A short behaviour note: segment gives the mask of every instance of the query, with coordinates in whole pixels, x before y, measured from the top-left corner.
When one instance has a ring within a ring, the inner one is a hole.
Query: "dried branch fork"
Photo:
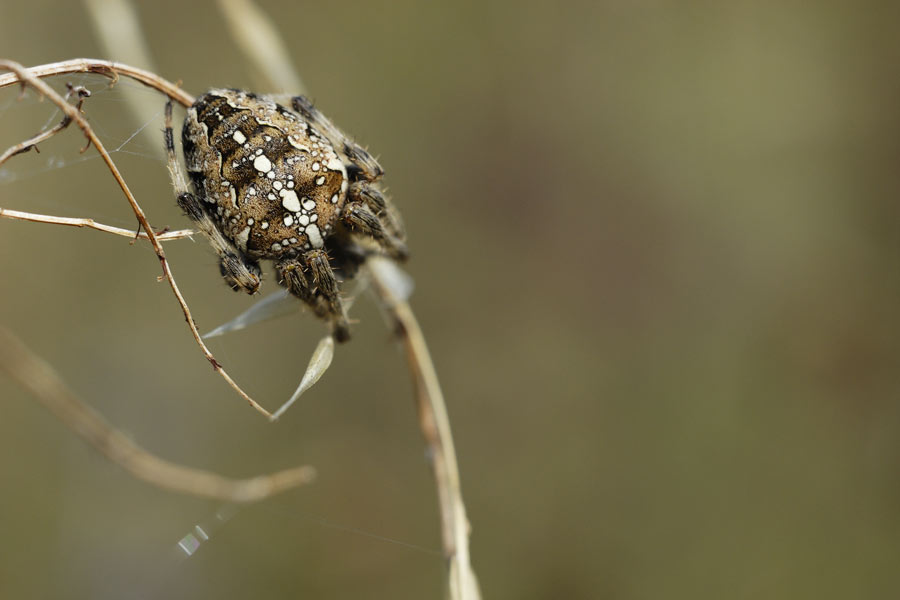
[[[39,153],[37,144],[47,140],[67,127],[72,122],[68,116],[64,116],[62,120],[56,125],[50,129],[43,131],[24,141],[11,147],[0,156],[0,166],[4,163],[11,157],[28,151],[32,149]],[[90,91],[80,86],[74,86],[67,84],[68,91],[65,97],[67,101],[72,94],[78,95],[77,111],[81,111],[85,99],[90,96]],[[83,151],[87,149],[86,145]]]
[[[233,502],[253,502],[312,481],[316,471],[308,465],[242,480],[230,479],[207,471],[181,466],[159,458],[136,445],[121,433],[110,426],[99,414],[76,397],[51,366],[36,355],[8,330],[0,326],[0,369],[38,400],[57,417],[99,451],[137,478],[162,488],[201,497]]]
[[[151,73],[112,62],[81,59],[37,67],[32,71],[13,61],[0,59],[0,70],[11,71],[11,75],[0,76],[0,88],[16,83],[24,87],[29,86],[51,101],[61,110],[68,121],[77,124],[89,141],[98,151],[126,197],[158,258],[164,275],[177,299],[193,337],[212,366],[229,385],[254,408],[269,419],[272,415],[239,387],[216,359],[203,341],[187,304],[175,280],[159,239],[111,157],[98,137],[78,109],[72,105],[38,77],[56,74],[79,72],[96,72],[109,77],[115,82],[120,74],[133,78],[163,93],[186,106],[193,104],[193,97],[180,90],[173,84]]]

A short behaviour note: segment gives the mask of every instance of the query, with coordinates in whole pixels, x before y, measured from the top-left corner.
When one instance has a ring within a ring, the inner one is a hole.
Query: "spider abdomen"
[[[280,284],[330,324],[336,341],[349,340],[349,322],[341,296],[340,281],[351,277],[372,253],[404,261],[408,255],[402,222],[378,184],[384,172],[376,159],[338,128],[302,95],[291,98],[292,111],[270,100],[245,91],[214,89],[199,97],[187,110],[182,135],[185,163],[192,182],[193,194],[179,175],[171,126],[171,101],[167,104],[165,137],[169,166],[179,205],[205,235],[218,256],[221,275],[233,290],[256,294],[261,281],[260,259],[271,259]]]
[[[304,118],[273,102],[250,93],[236,90],[211,90],[197,99],[187,112],[182,136],[187,169],[205,211],[214,219],[222,233],[251,259],[275,259],[323,247],[325,240],[336,227],[347,195],[348,179],[346,168],[329,140]]]

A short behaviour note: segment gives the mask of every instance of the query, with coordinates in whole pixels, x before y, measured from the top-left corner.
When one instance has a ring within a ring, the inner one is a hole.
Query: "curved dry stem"
[[[194,100],[192,96],[173,83],[168,81],[149,71],[121,63],[100,59],[80,58],[42,65],[25,69],[16,63],[6,60],[0,60],[0,68],[12,71],[12,73],[0,74],[0,89],[23,81],[17,70],[8,66],[17,64],[19,71],[26,71],[33,77],[38,79],[58,75],[78,73],[95,73],[108,77],[111,81],[110,86],[115,85],[121,75],[143,84],[164,94],[184,106],[190,106]]]
[[[164,275],[177,299],[193,337],[208,361],[226,382],[255,409],[267,418],[272,417],[270,413],[247,394],[230,376],[216,359],[203,341],[186,302],[175,280],[161,244],[120,172],[99,138],[78,110],[67,102],[54,90],[37,77],[78,72],[91,72],[105,74],[115,82],[120,74],[137,80],[163,93],[186,106],[193,104],[193,97],[177,88],[174,84],[146,71],[118,63],[88,59],[79,59],[27,69],[13,61],[0,59],[0,69],[11,71],[13,75],[0,75],[0,87],[17,83],[23,86],[30,86],[57,106],[69,121],[76,123],[101,156],[126,197],[158,258]]]
[[[396,332],[404,347],[415,387],[420,429],[427,445],[436,483],[442,522],[442,538],[444,554],[449,563],[451,598],[475,600],[481,596],[470,560],[468,543],[470,528],[462,495],[458,468],[448,413],[435,368],[422,331],[409,303],[395,295],[391,286],[380,277],[378,269],[370,269],[374,289],[395,327]]]
[[[8,330],[0,325],[0,372],[4,372],[55,415],[68,427],[103,454],[137,478],[164,489],[196,496],[232,502],[254,502],[312,481],[316,471],[307,465],[247,479],[232,479],[207,471],[182,466],[162,459],[139,447],[105,421],[99,414],[76,397],[50,365],[35,354]]]

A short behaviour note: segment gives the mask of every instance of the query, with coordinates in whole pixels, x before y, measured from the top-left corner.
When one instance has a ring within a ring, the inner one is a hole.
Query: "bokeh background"
[[[429,340],[449,403],[473,533],[471,551],[486,599],[501,598],[891,598],[900,595],[900,373],[898,153],[900,134],[896,3],[701,1],[261,2],[277,23],[312,95],[327,114],[378,154],[410,233],[415,307]],[[436,598],[444,582],[436,504],[403,361],[371,300],[357,302],[355,336],[320,383],[274,427],[260,419],[214,375],[194,345],[149,248],[95,232],[3,220],[0,224],[0,319],[60,371],[75,391],[143,446],[168,459],[243,477],[308,462],[320,471],[316,484],[237,511],[216,527],[217,503],[177,496],[136,481],[95,453],[9,381],[0,378],[0,596],[11,598]],[[0,167],[0,207],[135,224],[112,179],[74,129]],[[85,109],[156,226],[187,226],[175,205],[160,151],[162,98],[125,81],[110,91],[102,77],[61,77],[95,90]],[[258,87],[259,78],[230,38],[215,3],[160,1],[138,4],[158,72],[195,93],[214,86]],[[216,340],[212,350],[250,392],[271,408],[290,395],[323,328],[310,315],[296,315]],[[0,4],[0,55],[31,65],[84,56],[121,58],[103,51],[81,3],[34,0]],[[224,287],[207,246],[182,240],[166,246],[176,275],[203,330],[228,320],[252,302]],[[0,90],[0,146],[11,146],[57,118],[48,103]],[[199,523],[214,530],[212,538],[188,558],[175,545]],[[145,95],[153,108],[139,119],[127,112],[122,89]],[[276,289],[270,272],[263,292]]]

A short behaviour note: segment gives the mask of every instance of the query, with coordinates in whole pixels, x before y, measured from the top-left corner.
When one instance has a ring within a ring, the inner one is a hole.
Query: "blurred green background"
[[[430,342],[449,404],[471,522],[473,562],[487,599],[604,598],[890,598],[900,596],[900,376],[898,142],[900,126],[896,3],[672,2],[262,2],[277,23],[314,99],[325,112],[379,156],[410,233],[413,303]],[[0,226],[0,319],[57,368],[77,393],[143,446],[168,459],[238,477],[309,463],[320,470],[316,484],[240,510],[188,559],[175,546],[197,523],[212,523],[220,504],[169,494],[134,480],[91,450],[7,379],[0,379],[0,596],[11,598],[436,598],[443,584],[436,500],[417,427],[405,365],[371,300],[354,305],[355,333],[323,380],[275,426],[266,424],[216,377],[196,349],[150,249],[95,232],[2,220]],[[134,226],[127,204],[93,152],[78,155],[83,139],[74,129],[0,167],[0,206]],[[57,78],[87,85],[95,92],[85,108],[156,227],[189,225],[175,205],[160,152],[163,99],[128,81],[109,91],[101,76]],[[139,6],[158,72],[195,93],[214,86],[258,87],[259,78],[231,40],[215,4],[160,1]],[[308,315],[297,315],[216,340],[211,348],[241,384],[270,408],[292,392],[323,327]],[[31,65],[103,54],[81,3],[36,1],[0,4],[0,55]],[[169,243],[166,252],[202,330],[210,329],[245,309],[252,301],[225,288],[211,251],[200,240]],[[58,119],[49,105],[10,88],[0,91],[0,147],[8,147]],[[138,121],[127,111],[120,89],[143,93],[156,106]],[[262,291],[277,289],[270,271]]]

